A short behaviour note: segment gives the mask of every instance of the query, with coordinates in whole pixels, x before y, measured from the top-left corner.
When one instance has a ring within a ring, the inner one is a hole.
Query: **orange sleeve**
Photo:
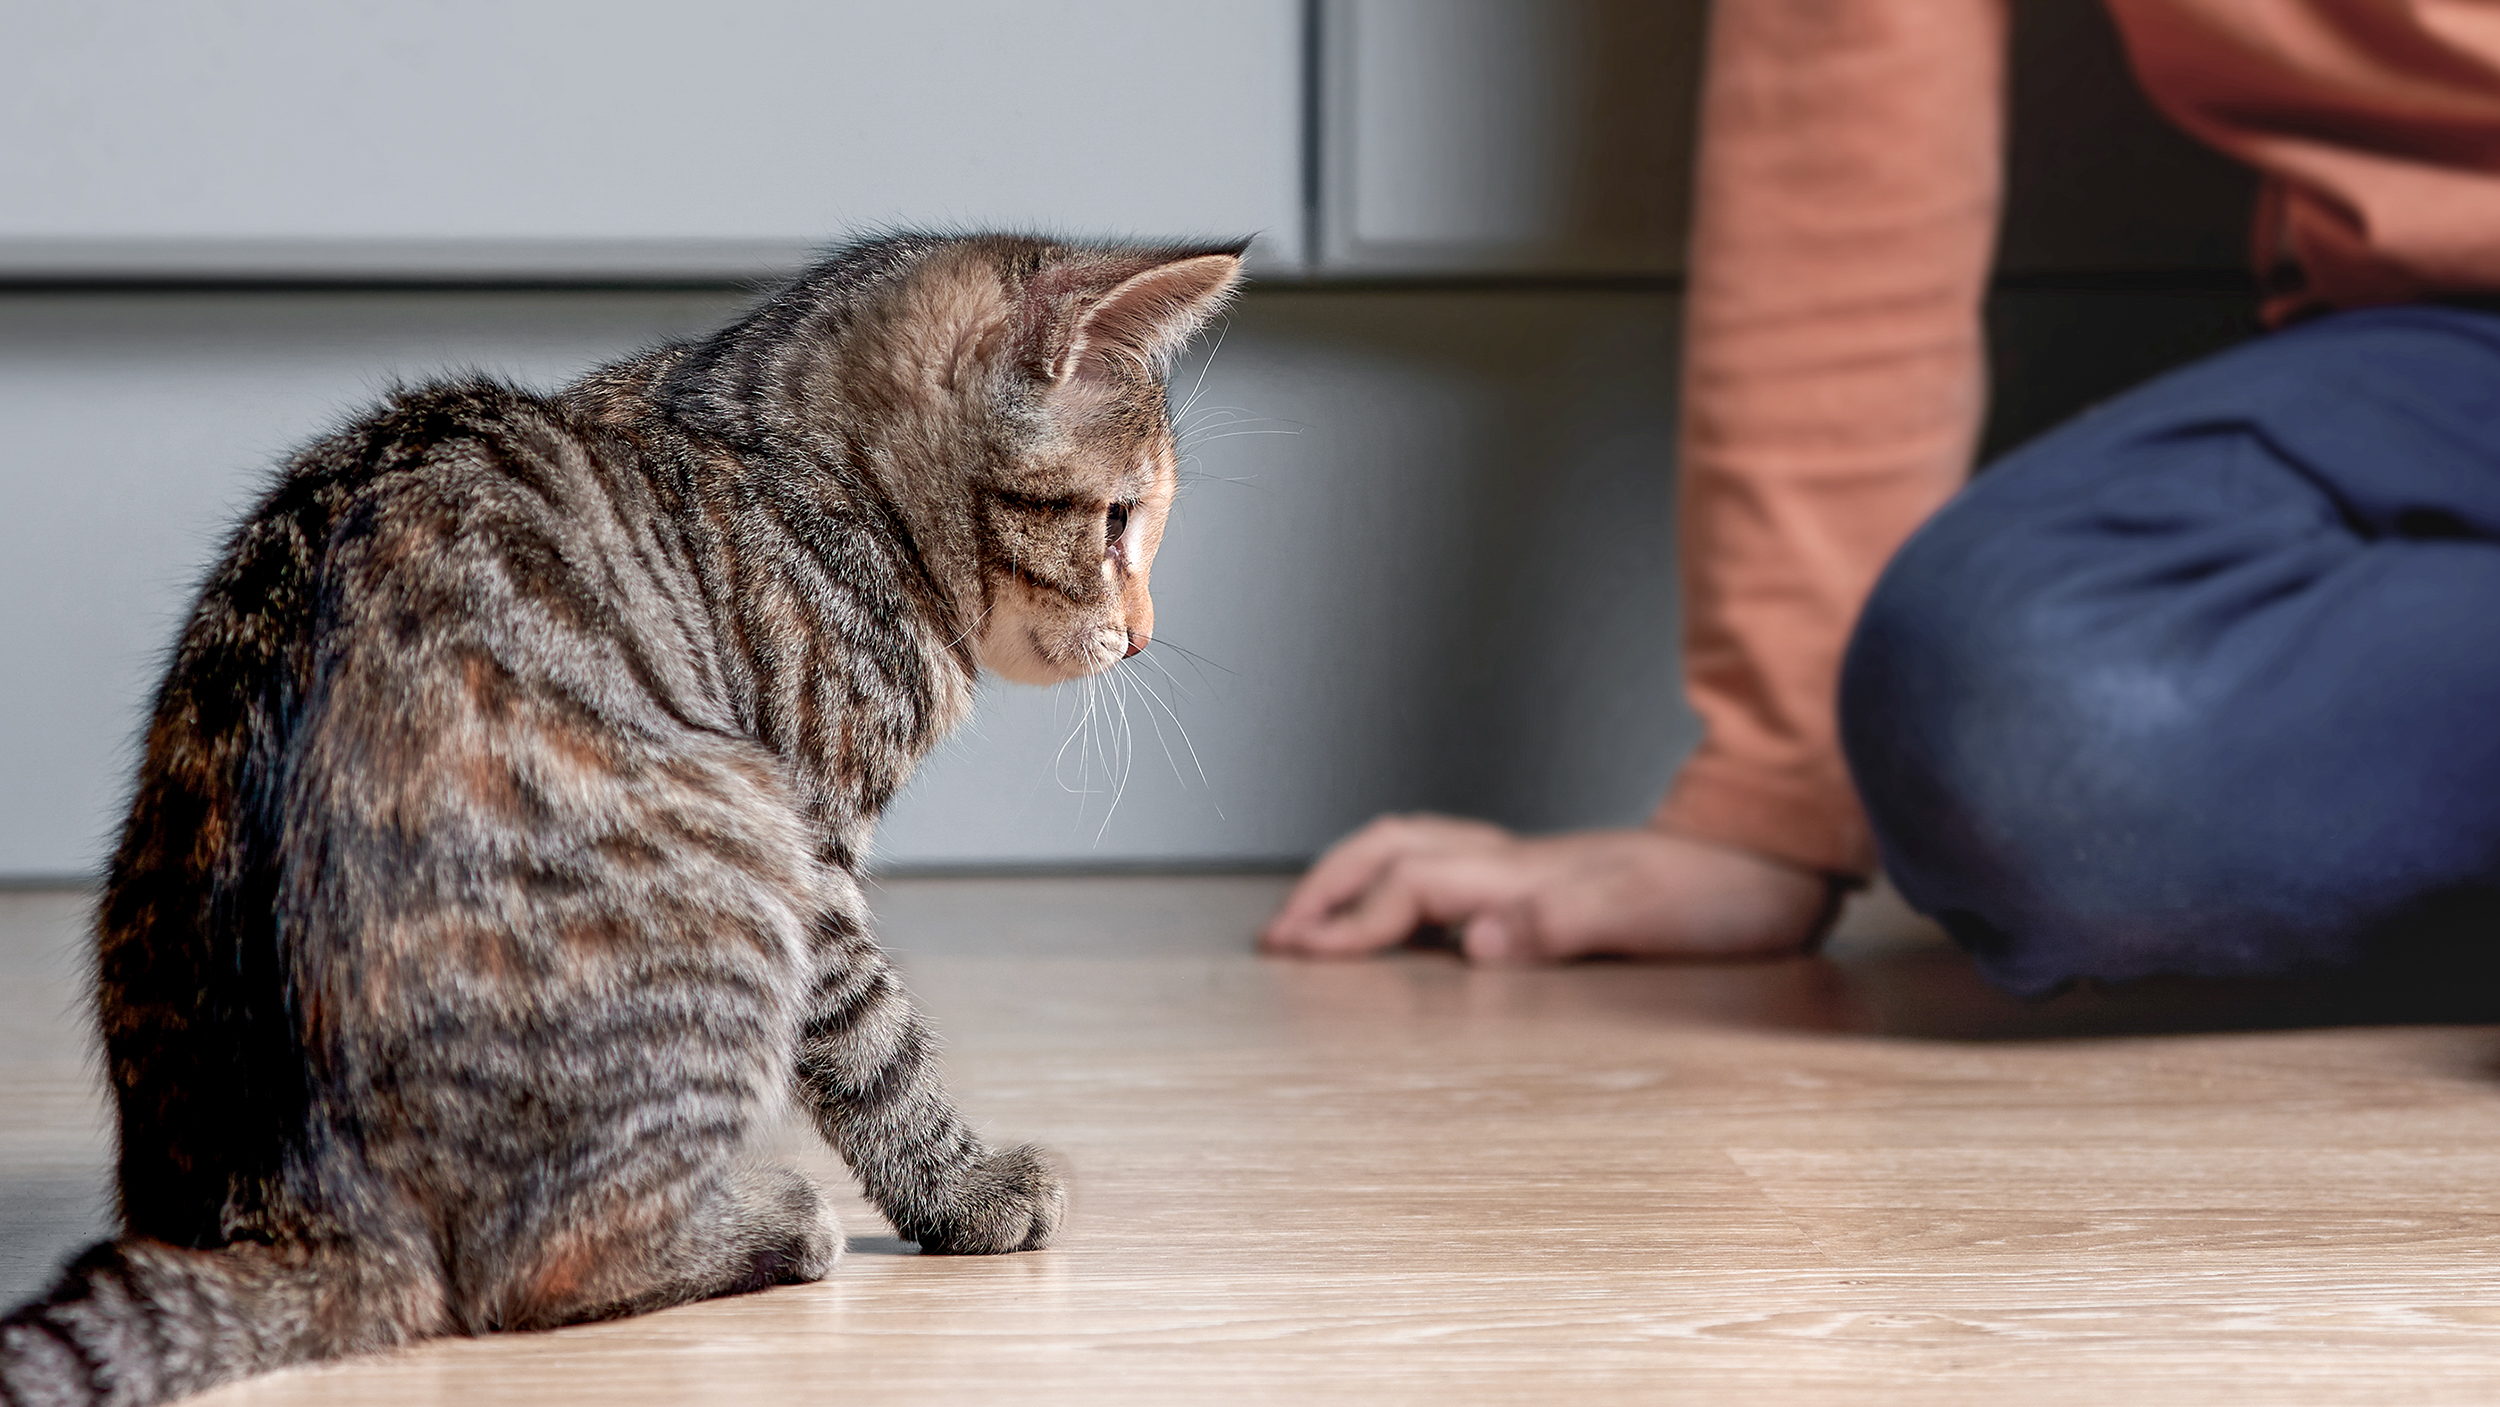
[[[1892,550],[1967,477],[1984,400],[1981,313],[2001,187],[2006,14],[2002,0],[1721,0],[1714,8],[1704,89],[1684,355],[1678,501],[1687,687],[1706,731],[1652,824],[1840,875],[1863,876],[1875,867],[1874,845],[1838,748],[1836,699],[1839,664],[1853,620]]]
[[[2500,40],[2500,12],[2486,0],[2109,0],[2140,82],[2156,106],[2188,132],[2265,173],[2254,235],[2256,262],[2267,288],[2266,316],[2278,324],[2309,313],[2500,289]]]

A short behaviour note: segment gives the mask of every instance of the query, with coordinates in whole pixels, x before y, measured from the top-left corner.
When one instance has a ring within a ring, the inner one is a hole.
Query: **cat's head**
[[[1015,236],[899,237],[854,247],[810,275],[797,290],[815,318],[800,340],[833,352],[782,383],[807,398],[839,384],[817,425],[840,424],[847,456],[863,461],[908,524],[917,554],[950,595],[961,644],[987,670],[1024,683],[1054,683],[1105,670],[1148,643],[1155,620],[1147,582],[1177,485],[1177,462],[1165,381],[1174,356],[1231,298],[1240,276],[1241,244],[1172,247],[1082,246]]]
[[[993,370],[993,385],[1023,413],[978,501],[985,616],[973,630],[979,660],[989,670],[1022,683],[1053,683],[1106,669],[1147,645],[1155,622],[1148,577],[1177,487],[1177,457],[1165,386],[1172,358],[1227,302],[1239,279],[1239,246],[1213,250],[1052,250],[1019,281],[1006,353]]]

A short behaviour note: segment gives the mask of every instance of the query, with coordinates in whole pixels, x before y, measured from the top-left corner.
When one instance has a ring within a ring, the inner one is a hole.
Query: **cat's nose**
[[[1134,630],[1126,632],[1127,647],[1123,658],[1133,657],[1141,652],[1150,642],[1150,636]]]

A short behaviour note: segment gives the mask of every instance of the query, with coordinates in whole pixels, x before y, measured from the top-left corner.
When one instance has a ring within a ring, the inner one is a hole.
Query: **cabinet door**
[[[1322,266],[1330,272],[1360,275],[1552,274],[1651,275],[1680,270],[1705,7],[1703,0],[1321,0],[1318,39]]]
[[[1086,234],[1239,236],[1257,232],[1269,267],[1301,260],[1302,8],[1296,0],[1177,6],[1152,0],[951,0],[941,5],[812,0],[712,0],[700,6],[640,0],[240,0],[218,5],[83,0],[0,6],[0,277],[136,275],[706,277],[773,271],[841,233],[884,225],[1003,226]]]

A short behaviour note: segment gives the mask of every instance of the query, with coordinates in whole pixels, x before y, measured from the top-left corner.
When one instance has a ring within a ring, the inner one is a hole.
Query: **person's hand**
[[[1701,958],[1766,957],[1800,953],[1818,937],[1832,914],[1833,888],[1826,876],[1767,857],[1656,830],[1608,830],[1529,839],[1482,822],[1430,815],[1380,817],[1332,848],[1307,873],[1259,938],[1265,951],[1311,957],[1351,957],[1395,945],[1429,924],[1457,930],[1465,956],[1481,963],[1536,963],[1593,955]]]

